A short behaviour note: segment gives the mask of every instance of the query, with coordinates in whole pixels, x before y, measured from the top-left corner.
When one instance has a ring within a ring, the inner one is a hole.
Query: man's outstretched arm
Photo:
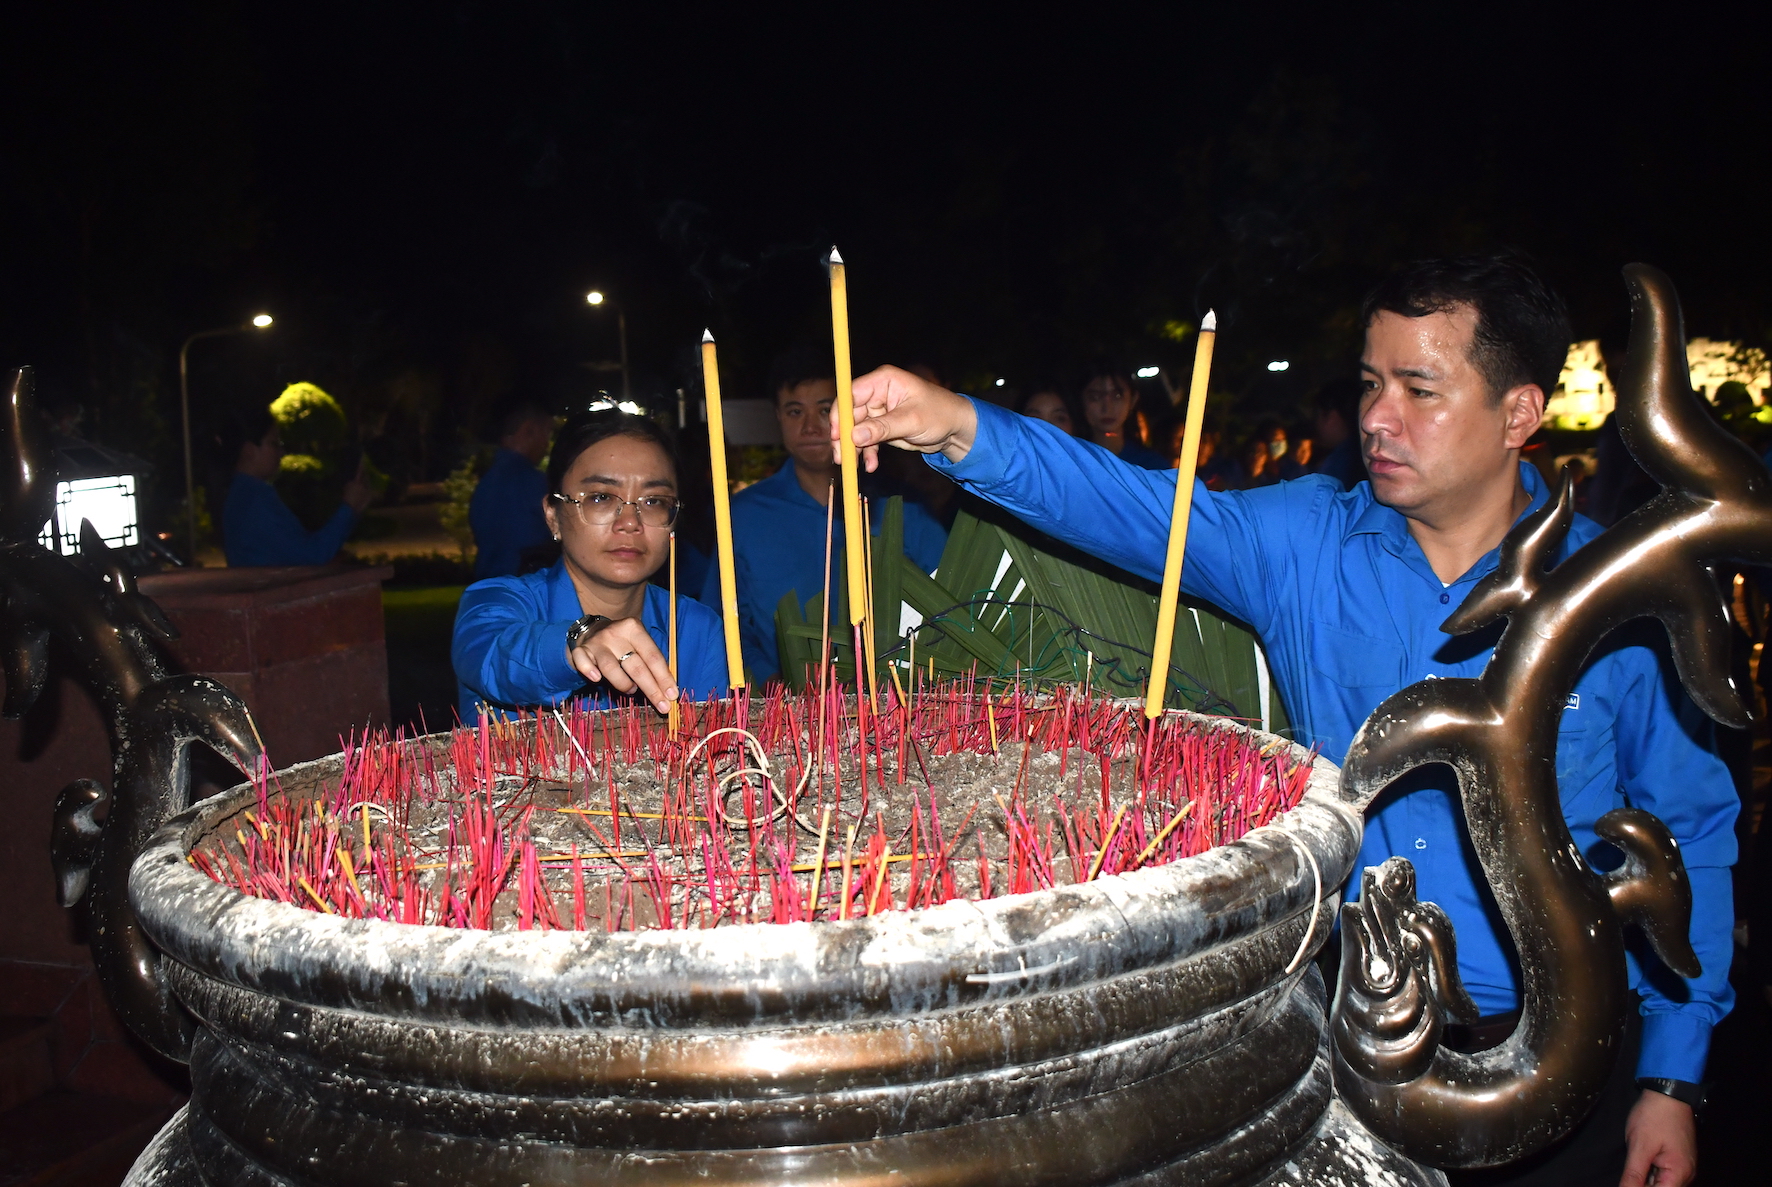
[[[1161,579],[1175,491],[1176,473],[1146,471],[1042,422],[975,402],[889,366],[855,380],[856,441],[865,463],[876,462],[880,444],[926,453],[933,467],[1038,529],[1150,581]],[[1317,519],[1329,488],[1294,484],[1298,489],[1270,488],[1257,496],[1211,494],[1196,484],[1183,588],[1263,630],[1270,624],[1275,598],[1284,585],[1279,573],[1290,563],[1283,541],[1321,536],[1294,521]]]

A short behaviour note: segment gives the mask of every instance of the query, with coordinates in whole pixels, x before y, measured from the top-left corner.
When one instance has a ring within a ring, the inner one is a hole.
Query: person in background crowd
[[[717,615],[685,596],[677,599],[679,677],[672,681],[668,659],[669,595],[648,580],[668,560],[668,542],[679,509],[676,458],[669,437],[650,420],[611,410],[574,415],[559,431],[545,478],[545,523],[561,547],[561,558],[547,569],[521,576],[498,576],[469,585],[457,611],[451,657],[459,686],[459,710],[463,722],[474,722],[483,706],[494,715],[516,708],[557,705],[575,700],[588,707],[607,706],[617,697],[641,697],[663,714],[678,697],[701,700],[722,690],[727,684],[721,625]]]
[[[371,498],[371,491],[363,480],[361,460],[353,477],[343,486],[341,506],[321,528],[308,531],[271,485],[280,468],[283,451],[278,427],[267,406],[247,411],[233,422],[223,445],[234,453],[235,467],[224,505],[223,534],[227,562],[231,567],[323,565],[333,560]]]
[[[715,549],[715,531],[708,426],[703,422],[692,421],[677,433],[677,454],[679,470],[679,488],[682,508],[674,528],[677,541],[677,588],[687,596],[697,598],[707,582]],[[670,577],[665,570],[654,575],[654,583],[667,584]]]
[[[1170,464],[1160,455],[1146,446],[1126,430],[1138,402],[1138,391],[1127,375],[1111,366],[1098,364],[1091,373],[1082,391],[1084,415],[1092,442],[1130,464],[1153,470],[1168,469]]]
[[[501,420],[499,447],[491,464],[475,488],[469,503],[469,519],[476,545],[475,580],[516,575],[521,570],[523,551],[548,544],[552,537],[543,513],[543,504],[548,493],[547,479],[537,467],[547,452],[555,421],[550,411],[526,401],[510,409]]]
[[[1053,424],[1069,435],[1075,435],[1075,421],[1067,401],[1058,391],[1043,387],[1024,398],[1020,411],[1024,414]]]
[[[1441,624],[1497,566],[1506,534],[1551,494],[1520,450],[1538,427],[1573,337],[1563,302],[1523,260],[1509,255],[1419,262],[1386,281],[1364,301],[1363,391],[1357,424],[1370,478],[1346,492],[1322,476],[1222,495],[1195,487],[1182,592],[1207,599],[1256,628],[1299,739],[1338,759],[1380,701],[1424,677],[1475,678],[1489,662],[1490,647],[1449,644]],[[1556,766],[1566,821],[1578,853],[1600,864],[1618,860],[1595,830],[1601,815],[1628,804],[1659,816],[1679,843],[1691,892],[1690,938],[1703,973],[1683,979],[1634,946],[1625,972],[1641,1006],[1626,1026],[1614,1075],[1591,1112],[1566,1138],[1520,1165],[1449,1176],[1456,1185],[1685,1187],[1696,1173],[1695,1119],[1713,1028],[1733,1006],[1730,870],[1736,859],[1737,793],[1716,751],[1713,727],[1684,693],[1660,635],[1617,633],[1588,660],[1560,717]],[[866,460],[885,443],[928,454],[930,463],[1034,527],[1152,581],[1162,575],[1176,477],[1126,466],[1039,423],[944,391],[888,366],[855,380],[855,442]],[[1419,900],[1436,902],[1457,929],[1456,959],[1466,988],[1483,1016],[1447,1037],[1459,1050],[1480,1051],[1504,1044],[1519,1021],[1520,985],[1489,886],[1473,855],[1449,769],[1423,767],[1369,808],[1357,869],[1401,855],[1414,863]],[[1597,524],[1578,515],[1552,560],[1559,564],[1600,533]]]
[[[760,682],[780,672],[775,616],[778,603],[791,590],[802,605],[823,590],[827,507],[839,476],[830,445],[830,410],[837,394],[829,352],[798,348],[781,355],[772,366],[769,382],[782,439],[789,455],[777,473],[735,494],[731,502],[738,606],[745,663],[750,679]],[[935,569],[946,541],[946,530],[919,504],[907,499],[904,504],[904,552],[925,571]],[[836,590],[842,588],[845,533],[840,510],[834,516],[831,577],[833,593],[827,613],[835,614]],[[711,568],[701,601],[717,610],[722,602],[718,567]],[[885,498],[870,498],[870,513],[875,534],[885,510]]]
[[[1310,427],[1299,425],[1287,431],[1291,444],[1291,460],[1296,470],[1294,477],[1312,472],[1311,465],[1315,455],[1315,442]]]
[[[1242,450],[1240,471],[1231,484],[1232,489],[1246,490],[1272,485],[1280,480],[1277,471],[1277,465],[1271,455],[1268,442],[1258,431],[1247,439]]]
[[[1366,478],[1357,432],[1359,402],[1362,394],[1361,380],[1349,377],[1329,381],[1321,386],[1316,393],[1314,426],[1317,445],[1310,473],[1329,475],[1348,489]]]

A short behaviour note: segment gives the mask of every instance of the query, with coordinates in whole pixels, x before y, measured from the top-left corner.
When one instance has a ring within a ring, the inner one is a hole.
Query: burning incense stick
[[[866,609],[865,565],[863,555],[863,536],[867,529],[859,500],[857,453],[853,440],[854,418],[845,264],[834,246],[830,254],[830,284],[839,427],[839,451],[845,532],[847,592],[852,626],[859,627],[864,621]]]
[[[1181,453],[1176,474],[1176,486],[1151,668],[1144,708],[1146,719],[1159,718],[1163,711],[1197,462],[1216,328],[1215,312],[1209,310],[1203,319],[1198,338]]]
[[[718,570],[721,583],[721,604],[730,688],[742,687],[745,682],[740,643],[725,442],[715,343],[711,331],[705,329],[701,346],[712,472]]]

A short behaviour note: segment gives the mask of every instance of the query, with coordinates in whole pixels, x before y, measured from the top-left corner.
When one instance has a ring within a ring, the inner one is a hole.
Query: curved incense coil
[[[84,778],[64,788],[55,805],[51,847],[62,905],[85,901],[95,968],[113,1009],[142,1040],[168,1058],[185,1059],[192,1034],[191,1022],[163,982],[157,955],[141,931],[127,897],[128,866],[156,829],[188,803],[188,748],[199,740],[249,771],[261,754],[243,702],[214,681],[178,673],[158,641],[176,634],[156,605],[142,593],[89,523],[82,523],[79,564],[43,548],[37,539],[54,497],[54,472],[36,429],[29,368],[15,371],[0,403],[0,616],[6,679],[5,716],[17,718],[29,710],[47,681],[50,638],[54,638],[72,659],[106,726],[113,757],[111,789]]]
[[[1481,581],[1443,629],[1458,635],[1507,618],[1507,626],[1481,677],[1418,682],[1382,703],[1356,736],[1343,769],[1341,795],[1363,809],[1391,782],[1418,766],[1444,762],[1456,772],[1471,840],[1521,960],[1522,1018],[1512,1037],[1494,1050],[1467,1056],[1439,1046],[1444,1019],[1475,1013],[1457,977],[1451,924],[1433,905],[1415,901],[1413,868],[1400,857],[1365,875],[1361,900],[1343,907],[1343,962],[1333,1018],[1338,1090],[1373,1132],[1413,1156],[1440,1166],[1484,1166],[1516,1161],[1553,1141],[1583,1119],[1612,1071],[1629,1004],[1622,924],[1640,924],[1667,967],[1687,977],[1700,972],[1686,935],[1692,899],[1676,844],[1660,821],[1640,810],[1620,809],[1601,818],[1597,831],[1626,853],[1626,865],[1606,877],[1593,872],[1576,849],[1561,812],[1555,769],[1558,724],[1566,698],[1593,649],[1615,626],[1646,615],[1664,623],[1681,680],[1698,705],[1725,726],[1746,726],[1750,711],[1730,676],[1728,610],[1708,566],[1724,560],[1772,562],[1772,478],[1750,451],[1707,415],[1690,389],[1677,297],[1666,275],[1636,263],[1624,271],[1633,307],[1632,337],[1616,415],[1632,455],[1665,487],[1652,501],[1547,572],[1572,520],[1571,483],[1508,534],[1495,572]]]

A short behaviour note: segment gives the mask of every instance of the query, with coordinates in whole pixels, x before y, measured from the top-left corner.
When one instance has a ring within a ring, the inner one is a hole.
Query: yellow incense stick
[[[858,825],[852,824],[848,829],[842,865],[842,874],[843,882],[840,899],[840,909],[839,918],[844,920],[848,918],[853,845]]]
[[[813,874],[808,912],[809,918],[817,916],[821,875],[825,864],[825,850],[831,816],[831,807],[825,807],[822,815],[818,843],[817,860],[812,872]]]
[[[1216,314],[1209,310],[1203,319],[1198,337],[1181,453],[1178,463],[1176,485],[1152,661],[1144,709],[1147,720],[1162,716],[1172,649],[1179,593],[1212,355],[1216,334]]]
[[[1118,831],[1131,805],[1129,804],[1121,807],[1115,817],[1106,835],[1104,836],[1097,854],[1090,868],[1086,881],[1094,881],[1098,876],[1111,843]]]
[[[742,687],[745,683],[740,642],[725,443],[715,342],[710,330],[704,330],[701,346],[713,485],[718,572],[721,583],[721,604],[730,688]]]
[[[846,576],[851,625],[860,625],[865,618],[866,596],[863,546],[866,529],[859,500],[857,453],[853,439],[854,417],[845,264],[834,246],[830,254],[830,283],[839,430],[839,452],[846,545]]]
[[[674,529],[669,536],[669,555],[668,592],[669,602],[668,625],[668,663],[673,687],[679,684],[677,605],[677,538]],[[680,700],[672,700],[668,716],[669,733],[674,736],[680,725]]]

